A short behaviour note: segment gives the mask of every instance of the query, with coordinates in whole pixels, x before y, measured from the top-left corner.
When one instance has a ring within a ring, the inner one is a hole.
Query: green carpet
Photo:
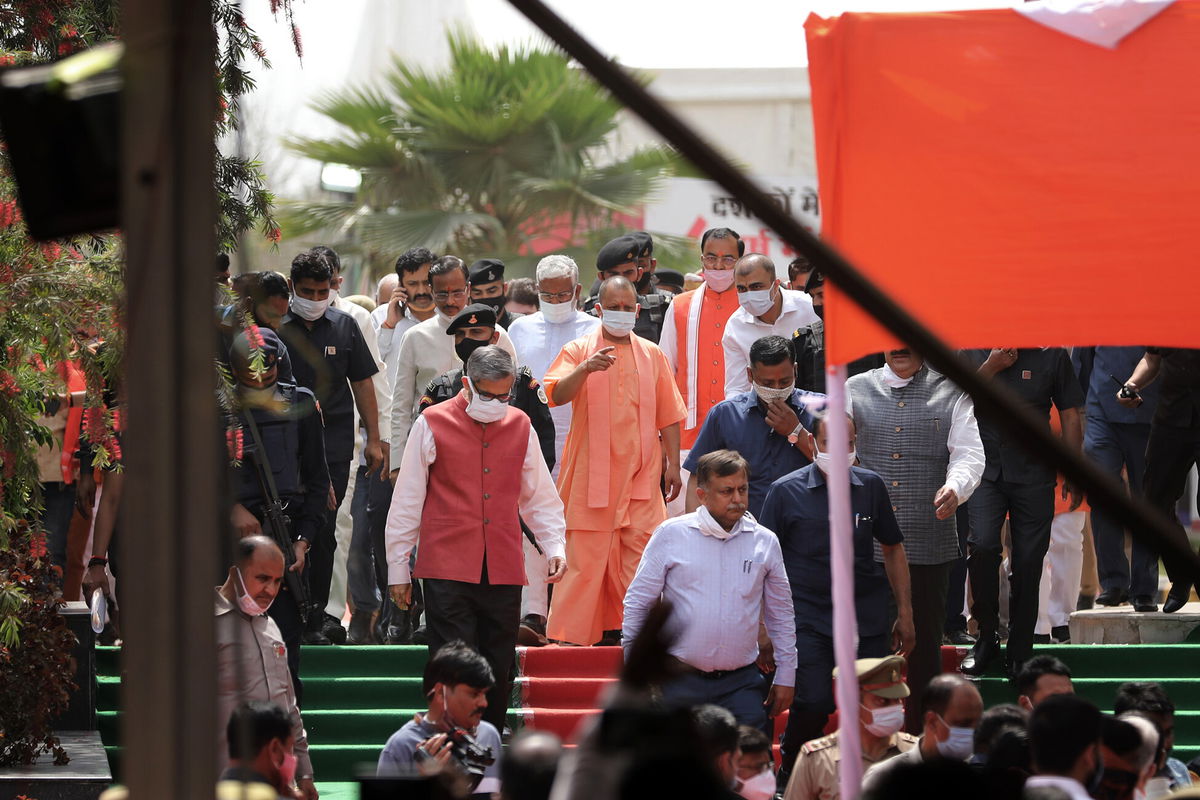
[[[425,647],[343,647],[305,647],[302,656],[305,700],[304,718],[317,777],[328,786],[327,800],[350,800],[357,796],[352,782],[360,770],[372,771],[387,737],[425,707],[420,688],[420,675],[426,659]],[[1186,761],[1200,753],[1200,644],[1168,645],[1038,646],[1035,652],[1056,655],[1072,668],[1076,691],[1097,703],[1103,709],[1110,711],[1117,687],[1127,680],[1153,680],[1161,682],[1177,705],[1175,756]],[[97,648],[100,729],[115,775],[120,774],[118,649]],[[986,705],[1016,701],[1010,684],[998,675],[983,678],[980,685]],[[521,711],[509,711],[510,726],[520,727]]]

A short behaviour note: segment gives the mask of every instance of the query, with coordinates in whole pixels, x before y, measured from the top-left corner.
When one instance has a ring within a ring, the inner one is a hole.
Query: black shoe
[[[367,645],[374,644],[375,640],[372,630],[372,612],[355,610],[351,617],[347,638],[347,642],[352,645]]]
[[[384,642],[389,645],[405,645],[413,643],[413,632],[411,622],[411,618],[408,613],[400,612],[393,616],[392,624],[387,626]]]
[[[1127,591],[1117,588],[1105,590],[1098,595],[1095,602],[1098,605],[1109,607],[1119,606],[1127,602],[1128,596]]]
[[[1163,613],[1173,613],[1181,609],[1188,602],[1191,588],[1190,584],[1180,583],[1174,583],[1168,593],[1162,608]]]
[[[421,626],[412,631],[410,643],[416,645],[428,645],[428,636],[426,626]]]
[[[529,614],[522,619],[518,631],[518,644],[524,646],[540,647],[549,644],[546,635],[546,620],[539,615]]]
[[[1034,634],[1033,639],[1033,643],[1036,644],[1048,645],[1053,643],[1052,636],[1049,634]]]
[[[981,676],[986,672],[993,662],[997,660],[1001,653],[1001,646],[999,637],[995,634],[981,633],[974,646],[963,661],[960,668],[964,674],[972,676]]]
[[[301,640],[303,645],[312,645],[327,646],[332,644],[331,640],[320,630],[309,630],[304,633]]]
[[[1133,596],[1131,601],[1135,612],[1149,613],[1158,611],[1158,606],[1153,596],[1146,595]]]
[[[944,635],[944,643],[956,646],[973,646],[976,642],[976,638],[970,635],[966,630],[958,629],[959,630],[947,631]]]
[[[345,645],[347,638],[347,632],[339,620],[328,614],[323,615],[321,632],[329,639],[332,644],[339,645]]]
[[[608,630],[603,632],[602,639],[593,646],[621,646],[621,630]]]
[[[1090,594],[1085,594],[1081,593],[1078,597],[1076,611],[1090,610],[1094,607],[1096,598]]]
[[[1069,626],[1065,625],[1061,626],[1053,626],[1050,635],[1054,643],[1063,644],[1070,643],[1070,633]]]

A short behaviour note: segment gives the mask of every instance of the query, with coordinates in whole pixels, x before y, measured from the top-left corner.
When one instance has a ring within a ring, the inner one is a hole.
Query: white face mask
[[[774,400],[781,400],[785,401],[790,398],[794,390],[792,386],[781,388],[772,388],[763,386],[756,383],[752,383],[753,388],[759,399],[768,404]]]
[[[603,309],[601,321],[604,328],[608,333],[618,338],[625,337],[633,331],[636,323],[637,312],[628,312]]]
[[[266,607],[262,607],[254,598],[249,595],[239,568],[235,567],[236,574],[241,588],[240,592],[236,592],[239,607],[243,612],[249,616],[258,616],[267,613],[272,603],[268,603]]]
[[[331,297],[318,301],[310,300],[297,295],[292,297],[291,302],[291,309],[293,313],[308,321],[314,321],[321,317],[326,311],[331,301]]]
[[[550,323],[560,323],[568,321],[573,317],[576,309],[574,299],[563,303],[551,303],[539,298],[539,307],[546,321]]]
[[[831,468],[831,458],[830,454],[819,451],[814,446],[814,454],[813,463],[824,473],[828,475]],[[848,455],[848,462],[852,467],[857,457],[856,449],[851,449]]]
[[[733,285],[734,279],[734,269],[722,270],[714,270],[706,269],[701,273],[706,284],[715,291],[720,293],[726,291]]]
[[[974,729],[965,727],[956,727],[947,725],[950,734],[946,740],[937,742],[937,749],[940,755],[946,758],[965,761],[973,754]],[[941,723],[946,724],[943,718]]]
[[[340,296],[338,289],[331,289],[328,298],[331,304],[335,302]]]
[[[508,403],[495,399],[482,400],[470,378],[467,378],[471,396],[466,409],[467,414],[473,419],[481,423],[491,423],[500,421],[507,415],[509,407]]]
[[[776,795],[777,785],[777,777],[768,769],[763,771],[746,781],[742,782],[737,791],[739,795],[747,800],[768,800]]]
[[[866,730],[872,735],[879,738],[887,738],[898,732],[904,725],[904,709],[901,703],[869,710],[872,718],[871,722],[866,724]]]
[[[766,290],[750,291],[739,293],[738,298],[739,304],[752,316],[759,317],[772,310],[774,303],[774,287]]]

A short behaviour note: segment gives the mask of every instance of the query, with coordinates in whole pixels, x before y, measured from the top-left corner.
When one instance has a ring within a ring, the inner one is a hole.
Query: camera
[[[455,726],[445,733],[451,749],[451,754],[468,779],[472,791],[480,784],[487,768],[494,764],[495,758],[491,748],[482,746],[466,729]],[[429,757],[419,747],[415,755],[419,762]]]

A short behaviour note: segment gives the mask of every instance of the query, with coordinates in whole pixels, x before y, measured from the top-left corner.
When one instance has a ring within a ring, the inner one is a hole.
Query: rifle
[[[285,564],[284,579],[296,603],[302,624],[306,624],[310,608],[309,594],[302,575],[291,568],[296,562],[293,546],[296,539],[292,536],[291,521],[284,512],[284,507],[276,488],[270,463],[251,409],[246,409],[245,415],[255,446],[252,456],[265,502],[263,508],[263,529],[275,542],[283,552]]]

